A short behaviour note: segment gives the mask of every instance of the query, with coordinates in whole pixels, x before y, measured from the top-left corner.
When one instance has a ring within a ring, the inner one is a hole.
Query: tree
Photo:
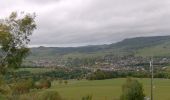
[[[16,68],[20,66],[21,66],[22,61],[28,54],[29,50],[27,46],[30,41],[30,40],[29,36],[32,35],[33,32],[36,28],[35,18],[35,14],[27,14],[21,13],[20,17],[16,12],[12,12],[10,16],[8,18],[0,20],[0,59],[0,72],[1,74],[5,73],[8,68]]]
[[[130,78],[128,78],[126,82],[122,87],[122,93],[123,93],[120,98],[120,100],[144,100],[144,97],[143,88],[142,84],[137,81],[138,80],[133,80]]]

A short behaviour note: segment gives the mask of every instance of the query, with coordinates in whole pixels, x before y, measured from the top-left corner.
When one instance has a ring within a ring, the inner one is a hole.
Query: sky
[[[114,43],[122,40],[126,38],[129,38],[145,36],[157,36],[170,35],[170,0],[0,0],[0,18],[5,18],[3,17],[9,16],[12,11],[22,12],[23,11],[29,13],[36,13],[37,17],[36,18],[37,28],[31,37],[31,41],[30,46],[55,46],[59,47],[76,46],[95,45],[106,44]]]

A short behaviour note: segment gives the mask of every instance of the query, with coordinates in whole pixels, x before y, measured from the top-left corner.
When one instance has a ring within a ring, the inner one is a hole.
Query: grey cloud
[[[40,4],[53,3],[61,1],[59,0],[25,0],[25,2],[32,3],[32,4],[37,3],[35,4]]]
[[[96,44],[100,44],[111,43],[119,41],[123,39],[128,38],[139,36],[145,36],[166,35],[170,35],[170,28],[169,30],[170,22],[170,0],[28,0],[24,1],[20,0],[14,2],[9,0],[5,1],[0,1],[1,10],[0,8],[1,13],[0,17],[2,14],[8,16],[9,12],[13,10],[29,12],[36,12],[37,16],[36,20],[38,25],[38,29],[36,30],[34,34],[31,38],[32,40],[31,45],[67,46],[89,45]],[[11,4],[8,7],[7,4]]]

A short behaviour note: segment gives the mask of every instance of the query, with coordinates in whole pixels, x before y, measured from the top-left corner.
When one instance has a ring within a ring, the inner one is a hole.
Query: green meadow
[[[58,91],[61,96],[67,100],[81,100],[82,97],[87,95],[91,95],[93,96],[93,100],[119,100],[120,94],[121,96],[121,92],[122,84],[127,80],[124,78],[120,78],[116,79],[100,80],[89,81],[87,80],[69,80],[67,85],[63,84],[59,84],[59,82],[57,81],[55,81],[52,83],[52,87],[48,89],[38,90],[33,90],[34,94],[36,92],[41,93],[45,91],[53,90],[54,91]],[[170,80],[168,79],[154,79],[154,100],[170,100]],[[140,79],[136,79],[143,84],[144,90],[145,95],[148,97],[150,96],[150,79],[146,79],[142,78]]]

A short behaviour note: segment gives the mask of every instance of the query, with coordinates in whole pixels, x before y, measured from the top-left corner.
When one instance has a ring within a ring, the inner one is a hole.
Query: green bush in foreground
[[[17,100],[40,100],[39,97],[40,99],[40,95],[36,93],[34,94],[30,94],[20,95]]]
[[[57,93],[59,92],[53,91],[47,91],[42,93],[37,93],[33,94],[35,93],[31,94],[26,94],[18,96],[18,98],[16,99],[9,99],[12,100],[63,100],[62,97]]]
[[[18,95],[26,93],[28,93],[30,90],[31,89],[33,88],[33,80],[31,79],[27,79],[29,80],[21,80],[17,82],[12,85],[12,95]]]
[[[46,89],[51,87],[51,82],[48,80],[42,80],[35,82],[34,87],[38,89],[42,89],[42,88]]]
[[[123,93],[120,98],[120,100],[144,100],[144,96],[145,96],[143,92],[143,88],[142,84],[137,81],[138,80],[133,80],[130,78],[128,78],[126,82],[122,87],[122,93]]]
[[[63,100],[62,97],[57,93],[59,92],[53,91],[47,91],[45,92],[41,95],[41,96],[40,100]]]

